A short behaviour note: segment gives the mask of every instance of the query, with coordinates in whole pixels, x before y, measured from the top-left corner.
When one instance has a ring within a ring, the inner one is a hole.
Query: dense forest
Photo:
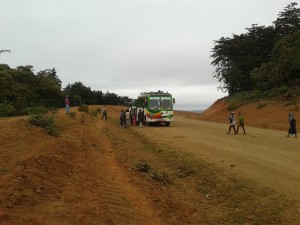
[[[30,114],[32,111],[36,112],[38,108],[42,110],[47,109],[63,107],[66,95],[69,95],[71,102],[71,106],[78,106],[81,102],[87,105],[103,104],[114,105],[128,105],[132,100],[126,96],[119,96],[114,93],[90,90],[92,89],[86,86],[81,82],[76,82],[72,84],[69,84],[62,88],[62,83],[58,76],[55,69],[48,69],[34,73],[33,66],[20,66],[16,68],[11,68],[5,64],[0,64],[0,116],[10,116]],[[9,52],[9,50],[1,50],[0,55],[5,52]]]
[[[278,18],[274,21],[272,26],[259,26],[253,23],[250,28],[246,28],[247,32],[239,35],[233,33],[232,37],[222,37],[218,40],[214,42],[215,44],[212,50],[211,58],[213,58],[212,65],[216,68],[213,76],[221,83],[219,87],[222,91],[226,92],[231,96],[237,93],[253,91],[269,91],[282,88],[283,90],[300,85],[300,10],[294,1],[285,7],[281,13],[279,11]]]

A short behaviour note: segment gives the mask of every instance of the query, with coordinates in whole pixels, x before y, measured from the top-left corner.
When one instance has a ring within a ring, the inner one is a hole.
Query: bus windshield
[[[172,108],[172,105],[171,98],[167,97],[162,97],[161,100],[161,105],[160,103],[161,108]]]
[[[150,109],[167,108],[172,108],[172,102],[170,97],[150,97],[150,103],[149,105]]]
[[[149,104],[150,109],[156,109],[160,107],[160,101],[159,97],[150,97],[150,106]]]

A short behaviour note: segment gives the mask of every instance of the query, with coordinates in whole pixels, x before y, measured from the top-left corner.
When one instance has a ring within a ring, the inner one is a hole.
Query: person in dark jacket
[[[142,128],[144,120],[144,112],[140,109],[139,108],[138,117],[138,123],[141,128]]]
[[[102,110],[102,116],[101,120],[105,119],[106,120],[107,120],[107,116],[106,105],[105,105]]]
[[[120,126],[123,127],[124,125],[124,111],[122,110],[121,109],[119,117],[120,119]]]
[[[295,138],[297,138],[296,123],[296,119],[295,119],[293,114],[291,113],[289,113],[289,120],[290,128],[289,128],[287,137],[289,137],[289,136],[294,134],[295,136]]]

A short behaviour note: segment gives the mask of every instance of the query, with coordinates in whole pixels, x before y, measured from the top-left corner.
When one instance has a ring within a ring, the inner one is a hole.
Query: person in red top
[[[69,113],[70,109],[70,102],[69,97],[68,95],[65,99],[65,101],[66,113]]]

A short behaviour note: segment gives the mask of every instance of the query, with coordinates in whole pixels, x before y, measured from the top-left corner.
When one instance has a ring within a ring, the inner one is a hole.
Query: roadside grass
[[[216,167],[202,160],[195,160],[193,155],[180,153],[173,150],[171,146],[163,145],[158,145],[145,138],[141,133],[134,128],[118,128],[116,121],[109,121],[110,125],[104,129],[104,134],[107,136],[114,147],[114,151],[118,160],[129,168],[133,168],[147,179],[157,182],[167,188],[174,188],[187,194],[183,197],[190,201],[203,202],[203,198],[207,200],[212,208],[221,207],[223,214],[228,216],[230,220],[233,224],[244,224],[247,222],[253,224],[282,224],[282,215],[285,210],[285,206],[277,200],[285,197],[270,189],[262,187],[248,180],[234,177],[228,174]],[[202,207],[197,204],[193,207]],[[137,143],[132,143],[133,139]],[[118,135],[118,139],[114,138]]]
[[[89,112],[89,108],[88,105],[81,105],[79,106],[78,107],[78,111],[81,112]]]
[[[70,118],[74,119],[76,116],[76,112],[68,112],[67,115],[71,117]]]
[[[100,114],[101,113],[101,109],[99,108],[96,109],[90,112],[90,115],[94,117],[97,117],[99,113]]]

